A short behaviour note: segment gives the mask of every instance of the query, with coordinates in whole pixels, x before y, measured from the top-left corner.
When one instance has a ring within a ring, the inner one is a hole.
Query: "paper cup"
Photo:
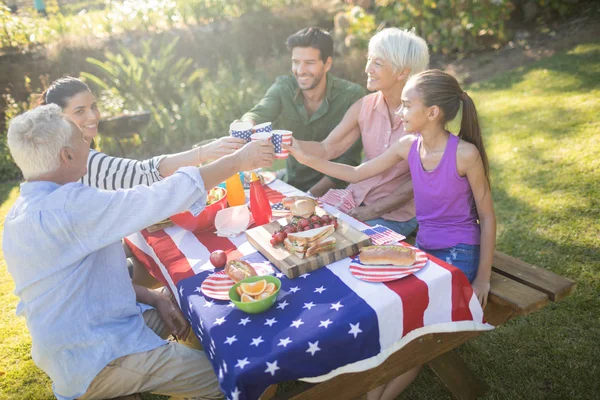
[[[283,144],[290,145],[292,140],[292,131],[284,130],[272,130],[272,136],[271,141],[273,142],[275,149],[275,158],[282,159],[289,157],[289,152],[281,147]]]
[[[248,122],[242,121],[233,122],[230,126],[230,132],[231,136],[243,139],[247,142],[250,142],[251,138],[250,137],[252,133],[252,125]]]
[[[252,127],[252,132],[255,133],[267,132],[267,133],[272,131],[272,123],[270,122],[264,122],[266,123],[259,124]]]
[[[261,132],[259,133],[255,133],[250,136],[251,140],[252,141],[267,140],[271,139],[272,135],[272,133],[270,132]]]

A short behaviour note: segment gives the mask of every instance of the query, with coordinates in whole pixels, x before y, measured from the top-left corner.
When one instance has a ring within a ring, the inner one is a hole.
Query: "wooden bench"
[[[392,355],[379,367],[359,373],[344,374],[319,384],[299,382],[290,390],[276,395],[276,385],[271,386],[260,399],[292,399],[296,400],[323,399],[353,399],[415,367],[424,364],[428,365],[457,399],[474,399],[482,395],[487,389],[487,385],[473,374],[455,350],[458,346],[478,336],[480,332],[460,332],[456,333],[429,334],[416,339]],[[484,311],[486,320],[493,325],[497,326],[515,317],[527,315],[544,307],[552,301],[558,301],[569,295],[575,288],[574,282],[545,269],[534,266],[496,250],[494,257],[493,269],[488,303]]]

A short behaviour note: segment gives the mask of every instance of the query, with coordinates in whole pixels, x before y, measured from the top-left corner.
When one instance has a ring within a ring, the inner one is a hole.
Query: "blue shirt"
[[[122,238],[174,214],[188,209],[196,216],[205,206],[207,193],[197,167],[181,168],[172,176],[151,186],[138,186],[129,190],[103,191],[76,183],[61,185],[45,181],[22,183],[20,196],[6,217],[3,238],[3,250],[8,269],[15,282],[15,293],[19,298],[17,314],[25,317],[32,340],[32,357],[35,363],[51,377],[55,395],[60,399],[72,399],[84,394],[95,376],[110,362],[125,355],[147,351],[163,345],[164,341],[145,325],[126,266],[126,259],[121,243]]]

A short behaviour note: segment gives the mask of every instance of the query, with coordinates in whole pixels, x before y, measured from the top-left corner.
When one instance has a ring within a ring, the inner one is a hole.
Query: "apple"
[[[227,256],[225,252],[221,250],[216,250],[210,254],[210,261],[216,269],[217,268],[224,268],[227,262]]]

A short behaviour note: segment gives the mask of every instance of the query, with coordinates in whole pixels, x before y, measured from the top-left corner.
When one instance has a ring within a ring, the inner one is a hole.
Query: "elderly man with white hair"
[[[19,300],[17,314],[25,317],[32,339],[32,359],[52,378],[54,394],[60,399],[112,398],[138,392],[151,392],[178,397],[212,399],[222,398],[217,379],[207,358],[203,352],[161,339],[170,333],[185,339],[189,332],[187,321],[165,293],[133,285],[128,273],[121,238],[186,209],[197,215],[205,207],[207,190],[239,171],[270,165],[274,156],[272,144],[255,142],[206,166],[181,168],[173,175],[153,185],[118,191],[102,191],[77,182],[86,172],[89,146],[78,127],[64,116],[59,106],[50,105],[37,108],[13,119],[8,129],[8,146],[26,181],[21,186],[21,194],[8,214],[4,225],[3,250],[9,271],[14,279]],[[151,305],[152,309],[139,303]]]
[[[366,161],[377,157],[387,150],[391,144],[397,141],[406,134],[401,118],[396,112],[401,107],[401,94],[405,84],[410,77],[426,69],[429,62],[429,53],[426,41],[413,32],[394,28],[386,28],[370,38],[368,49],[368,58],[365,69],[368,77],[367,90],[375,92],[360,99],[349,108],[341,122],[331,132],[323,142],[296,141],[304,151],[329,160],[336,158],[347,150],[360,137],[365,151]],[[415,215],[411,178],[407,161],[402,161],[396,166],[377,176],[346,187],[351,191],[356,208],[350,210],[349,214],[371,225],[383,225],[406,236],[413,232],[417,226]]]

